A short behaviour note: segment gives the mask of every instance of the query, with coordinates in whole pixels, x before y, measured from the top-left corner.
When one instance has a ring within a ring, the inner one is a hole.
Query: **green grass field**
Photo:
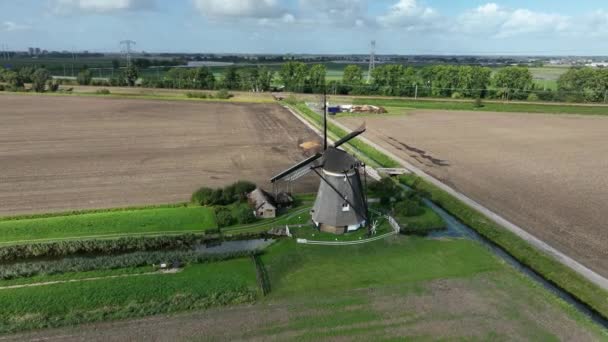
[[[178,207],[176,208],[158,208],[124,211],[116,211],[54,217],[0,221],[0,244],[11,244],[31,242],[54,241],[66,239],[106,238],[134,235],[182,234],[189,232],[201,232],[207,229],[216,228],[215,218],[213,209],[204,207]]]
[[[398,216],[395,218],[402,228],[402,232],[417,234],[425,234],[436,230],[440,230],[445,228],[445,224],[441,218],[431,209],[425,206],[424,208],[424,212],[422,215],[410,217]]]
[[[296,244],[292,241],[283,241],[270,247],[268,253],[261,257],[268,270],[273,288],[273,296],[283,296],[298,293],[304,293],[362,288],[370,286],[378,286],[413,281],[429,280],[439,278],[464,277],[481,272],[501,269],[500,263],[481,246],[470,241],[462,240],[447,241],[429,240],[421,238],[400,238],[351,246],[317,246]]]
[[[0,334],[18,330],[38,328],[156,314],[187,310],[208,308],[212,306],[250,302],[260,295],[256,281],[255,269],[250,259],[246,258],[208,264],[192,265],[175,274],[158,274],[137,276],[12,289],[3,289],[0,298]]]
[[[298,244],[288,240],[272,245],[262,258],[271,279],[272,291],[268,300],[275,306],[293,308],[289,321],[274,322],[244,335],[261,339],[279,334],[296,335],[298,339],[311,340],[321,338],[382,340],[397,336],[411,336],[421,340],[454,339],[482,335],[472,340],[507,340],[511,338],[530,340],[559,340],[554,328],[543,324],[535,315],[547,315],[551,312],[563,319],[574,321],[576,326],[592,332],[597,338],[604,336],[599,327],[593,325],[551,294],[538,287],[496,258],[480,245],[468,240],[431,240],[422,238],[398,236],[384,240],[355,246],[315,246]],[[467,326],[464,332],[460,329],[443,329],[442,326]],[[508,332],[502,331],[501,324],[510,327]]]
[[[530,113],[563,114],[598,115],[608,115],[608,107],[604,106],[588,106],[566,105],[555,105],[524,103],[506,103],[484,102],[482,108],[475,108],[473,102],[437,101],[428,100],[420,101],[405,99],[390,99],[368,98],[354,98],[353,104],[365,104],[392,107],[397,107],[413,109],[426,109],[449,110],[492,112],[507,112]]]

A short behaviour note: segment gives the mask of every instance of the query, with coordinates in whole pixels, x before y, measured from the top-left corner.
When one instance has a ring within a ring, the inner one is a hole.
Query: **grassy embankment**
[[[608,317],[608,293],[558,261],[539,251],[524,240],[495,223],[488,218],[433,185],[426,182],[417,182],[417,184],[409,184],[418,190],[424,190],[430,193],[433,201],[447,211],[503,249],[521,262],[529,266],[539,274],[563,289],[605,317]],[[361,141],[356,142],[363,148],[358,150],[364,153],[372,150],[376,160],[385,167],[392,167],[399,164],[387,156]],[[312,112],[303,103],[295,106],[303,116],[310,121],[317,122],[321,120],[319,116]],[[337,127],[330,123],[327,128],[337,134],[342,134],[346,132],[334,131]],[[395,100],[399,103],[406,103],[409,101]]]
[[[272,103],[273,100],[269,93],[262,96],[250,93],[238,92],[229,92],[235,96],[228,99],[188,97],[187,93],[202,93],[212,95],[216,93],[215,91],[183,90],[163,89],[141,88],[137,87],[129,88],[125,88],[86,86],[61,86],[61,89],[65,89],[74,88],[74,90],[69,92],[65,91],[55,92],[36,93],[31,91],[25,92],[20,92],[0,91],[0,95],[4,94],[30,96],[79,96],[109,98],[134,99],[163,100],[172,101],[192,101],[215,102],[238,103]],[[101,94],[96,92],[100,89],[109,89],[110,94]]]
[[[145,209],[121,210],[94,212],[86,212],[81,214],[45,217],[41,215],[16,219],[5,219],[0,221],[0,244],[6,245],[11,244],[55,241],[77,239],[112,238],[143,235],[164,235],[202,232],[208,229],[216,228],[215,217],[212,208],[192,206],[193,207],[177,207],[173,208],[165,207]]]
[[[475,107],[473,101],[468,102],[458,101],[443,101],[400,99],[359,98],[353,100],[354,104],[361,104],[375,105],[395,108],[396,107],[415,109],[457,110],[464,111],[497,112],[538,113],[553,114],[569,114],[592,115],[608,115],[608,107],[604,106],[585,106],[577,105],[518,103],[506,103],[484,102],[482,107],[479,108]]]
[[[227,261],[189,266],[179,273],[169,274],[136,275],[117,278],[113,278],[12,289],[2,289],[0,299],[0,333],[30,329],[79,324],[86,322],[134,317],[187,310],[208,308],[212,306],[252,302],[260,295],[256,280],[255,269],[250,259],[236,259]],[[83,273],[78,276],[66,275],[72,279],[94,276],[106,276],[132,272],[122,271],[110,271]],[[38,281],[54,281],[57,276],[39,277]],[[13,283],[9,282],[0,282],[0,287]]]

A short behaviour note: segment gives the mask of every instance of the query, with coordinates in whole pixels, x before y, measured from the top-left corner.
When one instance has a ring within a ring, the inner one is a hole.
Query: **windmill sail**
[[[334,146],[336,148],[346,143],[361,134],[365,132],[366,130],[365,124],[364,124],[358,128],[342,138],[335,143]]]
[[[306,174],[310,171],[310,165],[321,157],[323,155],[318,153],[314,155],[282,172],[271,178],[271,182],[273,183],[279,180],[294,180],[299,178]]]

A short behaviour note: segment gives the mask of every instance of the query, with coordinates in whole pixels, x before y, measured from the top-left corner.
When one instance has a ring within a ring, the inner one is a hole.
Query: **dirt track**
[[[193,190],[200,186],[221,186],[241,178],[265,184],[271,176],[303,158],[298,148],[298,139],[314,137],[313,133],[280,106],[272,104],[242,104],[178,101],[135,100],[86,97],[0,95],[0,215],[162,203],[188,200]],[[309,181],[299,185],[300,189],[314,190],[316,181]]]
[[[407,116],[393,116],[339,119],[352,129],[365,120],[368,126],[367,137],[381,145],[494,211],[604,276],[608,276],[608,232],[605,227],[608,216],[608,128],[608,118],[599,117],[531,114],[473,113],[450,111],[415,111]]]

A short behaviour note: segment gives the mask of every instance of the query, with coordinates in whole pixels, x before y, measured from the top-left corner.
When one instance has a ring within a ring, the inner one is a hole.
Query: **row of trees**
[[[53,81],[50,72],[44,68],[37,68],[25,67],[16,72],[16,71],[4,69],[0,67],[0,82],[6,83],[10,89],[16,91],[24,88],[24,83],[31,83],[32,89],[37,92],[43,92],[48,89],[55,92],[58,88],[58,83]]]
[[[143,77],[142,85],[147,87],[158,88],[191,89],[202,89],[211,90],[216,89],[239,90],[255,92],[261,92],[271,90],[274,73],[266,67],[254,67],[238,68],[233,66],[225,69],[219,81],[208,67],[188,68],[173,68],[169,70],[161,77]]]
[[[562,93],[566,94],[566,100],[576,102],[608,102],[608,69],[602,68],[592,69],[594,68],[572,68],[558,78],[558,91]]]
[[[535,88],[531,72],[525,67],[505,67],[493,74],[491,68],[476,66],[438,65],[419,68],[408,67],[401,65],[382,65],[373,70],[370,84],[365,83],[363,71],[359,66],[351,65],[345,68],[342,81],[329,82],[329,88],[336,93],[356,95],[415,96],[449,97],[458,98],[466,97],[473,98],[495,96],[493,97],[517,98],[526,97],[528,92]]]
[[[349,65],[344,69],[342,79],[326,82],[327,70],[325,65],[317,64],[310,66],[304,63],[291,61],[283,64],[277,73],[264,66],[252,67],[227,67],[219,78],[207,67],[191,68],[172,68],[162,75],[142,75],[141,85],[145,87],[184,89],[203,89],[207,90],[220,89],[260,92],[273,90],[273,85],[282,84],[286,91],[309,93],[320,93],[326,90],[333,94],[435,97],[468,98],[493,98],[507,100],[529,100],[587,102],[608,102],[608,69],[576,68],[570,69],[559,78],[557,91],[539,89],[534,82],[532,72],[526,67],[514,66],[502,68],[495,71],[487,67],[475,66],[437,65],[419,68],[409,67],[402,65],[381,65],[374,69],[369,84],[363,69],[357,65]],[[15,89],[23,88],[24,83],[32,83],[32,90],[39,91],[57,89],[57,84],[51,80],[49,72],[44,68],[23,67],[17,71],[0,69],[0,81]],[[82,85],[135,86],[140,76],[139,70],[134,64],[129,67],[121,70],[117,75],[108,81],[93,80],[91,71],[85,68],[78,73],[77,82]]]

